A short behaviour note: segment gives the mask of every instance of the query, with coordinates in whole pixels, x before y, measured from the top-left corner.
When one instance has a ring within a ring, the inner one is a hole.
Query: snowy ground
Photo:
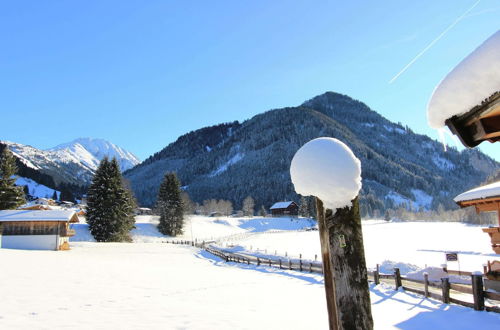
[[[483,227],[457,223],[419,222],[406,222],[390,223],[379,220],[363,221],[363,230],[367,267],[374,268],[377,263],[381,265],[397,263],[412,264],[417,267],[423,268],[427,266],[439,267],[445,263],[445,252],[458,252],[460,263],[452,262],[448,263],[449,269],[458,269],[470,271],[482,271],[486,261],[498,257],[491,249],[488,236],[480,229]],[[240,240],[235,240],[229,244],[242,246],[247,250],[253,250],[266,251],[271,254],[285,255],[298,257],[301,253],[304,259],[314,259],[315,255],[321,257],[319,240],[317,231],[295,231],[293,232],[269,233],[264,232],[256,234]],[[408,270],[415,268],[408,264]]]
[[[83,241],[90,238],[85,224],[75,225],[78,233],[70,251],[32,251],[0,249],[2,293],[0,297],[0,329],[105,329],[326,329],[327,323],[322,275],[274,269],[223,262],[198,249],[187,246],[158,243],[167,239],[159,234],[154,227],[157,218],[141,216],[133,233],[134,243],[99,243]],[[483,249],[484,234],[476,236],[478,228],[456,224],[416,223],[384,223],[372,221],[363,226],[368,259],[420,262],[419,252],[431,257],[434,253],[442,254],[441,250],[461,246],[465,255],[488,258],[489,251]],[[376,329],[476,329],[478,325],[494,330],[500,323],[500,314],[476,312],[468,308],[453,305],[449,306],[406,292],[396,292],[390,286],[371,287],[372,308]],[[191,239],[191,226],[194,237],[227,237],[261,243],[271,241],[282,251],[292,246],[309,247],[314,253],[315,236],[318,241],[318,231],[293,231],[312,224],[308,220],[211,218],[195,217],[187,223],[184,238]],[[434,242],[433,238],[409,239],[421,233],[438,230],[440,241],[447,240],[448,244]],[[266,229],[289,230],[288,233],[266,233]],[[406,251],[397,251],[393,246],[404,242]],[[444,233],[456,232],[456,238],[448,238]],[[467,238],[477,242],[465,243],[461,230]],[[410,248],[416,241],[419,245]]]

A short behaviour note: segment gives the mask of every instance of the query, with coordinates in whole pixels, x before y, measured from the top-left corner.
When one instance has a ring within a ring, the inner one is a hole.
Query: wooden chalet
[[[270,210],[273,217],[290,216],[298,216],[299,207],[295,202],[291,201],[288,201],[284,202],[278,202],[271,206]]]
[[[69,237],[75,235],[75,231],[70,228],[70,224],[79,222],[77,214],[69,210],[2,210],[0,213],[0,247],[5,248],[39,250],[69,250]]]
[[[496,254],[500,254],[500,181],[494,183],[472,189],[457,196],[454,200],[461,208],[471,206],[475,207],[477,213],[484,212],[497,212],[498,216],[498,226],[496,227],[483,228],[483,232],[488,233],[491,239],[492,248]]]
[[[469,111],[459,116],[454,116],[445,121],[451,132],[459,137],[464,146],[472,148],[484,141],[496,142],[500,140],[500,92],[498,91],[479,104]]]

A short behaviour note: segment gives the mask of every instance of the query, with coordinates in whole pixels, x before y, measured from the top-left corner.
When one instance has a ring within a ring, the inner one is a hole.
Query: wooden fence
[[[396,290],[403,288],[404,290],[439,300],[447,304],[453,303],[478,310],[500,313],[500,307],[486,305],[484,301],[488,300],[500,302],[500,293],[497,293],[484,290],[483,279],[482,273],[477,275],[469,272],[446,270],[449,274],[464,275],[471,277],[471,284],[460,284],[450,283],[448,278],[441,278],[440,282],[430,281],[427,274],[424,274],[424,280],[419,280],[401,276],[399,268],[394,268],[394,274],[383,274],[379,272],[379,266],[378,264],[376,270],[368,273],[368,280],[377,284],[384,283],[394,284]],[[234,262],[252,265],[261,266],[260,265],[282,269],[323,274],[322,262],[315,261],[315,262],[299,259],[283,259],[280,257],[271,258],[273,257],[264,258],[246,254],[230,252],[213,245],[214,241],[188,241],[181,240],[177,241],[167,241],[167,243],[189,245],[201,248],[227,262]],[[469,297],[468,301],[462,300]]]

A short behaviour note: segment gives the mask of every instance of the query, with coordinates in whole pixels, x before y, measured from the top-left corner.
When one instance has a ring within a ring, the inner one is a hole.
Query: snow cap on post
[[[428,124],[433,128],[439,129],[444,126],[446,120],[456,115],[460,115],[470,111],[475,105],[480,105],[483,100],[500,90],[500,31],[498,31],[488,39],[454,68],[440,83],[435,89],[429,102],[427,112]]]
[[[327,137],[321,137],[308,142],[297,151],[292,160],[290,169],[291,179],[297,193],[306,196],[312,195],[321,199],[326,207],[334,210],[348,206],[351,206],[351,202],[358,194],[361,188],[361,163],[348,146],[336,139]]]

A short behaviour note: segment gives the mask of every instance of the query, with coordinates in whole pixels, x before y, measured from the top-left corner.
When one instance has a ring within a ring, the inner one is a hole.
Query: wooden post
[[[424,273],[424,289],[426,299],[428,296],[429,298],[429,291],[428,286],[429,288],[428,272]]]
[[[269,268],[270,267],[272,266],[271,262],[272,263],[271,259],[268,260],[269,264]]]
[[[441,278],[442,286],[442,299],[443,303],[449,304],[450,302],[450,287],[449,278]]]
[[[483,282],[482,275],[478,275],[475,274],[471,275],[472,279],[472,286],[474,301],[474,309],[480,311],[484,310],[485,306],[485,301],[484,303],[485,298],[484,295]]]
[[[289,270],[292,270],[292,264],[290,258],[289,261]]]
[[[380,284],[379,269],[379,264],[376,265],[376,270],[374,272],[374,281],[376,285]]]
[[[315,254],[315,261],[317,261],[317,254]]]
[[[300,271],[303,271],[302,260],[303,259],[299,259],[299,267]]]
[[[279,269],[282,269],[282,261],[283,260],[279,259]]]
[[[333,297],[335,304],[336,323],[339,330],[358,329],[373,330],[373,321],[371,311],[370,296],[364,250],[358,196],[352,202],[352,206],[334,210],[327,209],[322,218],[320,213],[323,209],[323,205],[317,202],[318,218],[318,223],[320,227],[320,237],[324,235],[321,231],[326,231],[326,239],[322,240],[323,265],[328,264],[324,267],[325,279],[325,289],[328,282],[331,281],[330,285],[334,292]],[[331,278],[327,280],[328,271]],[[323,227],[320,225],[324,221]]]
[[[397,291],[402,285],[401,277],[400,273],[400,269],[398,268],[394,268],[395,281],[396,289]]]
[[[309,272],[312,273],[312,262],[310,262],[309,265]]]
[[[328,317],[329,319],[329,330],[340,330],[337,312],[337,306],[335,296],[335,284],[333,274],[333,268],[331,264],[329,233],[326,223],[325,213],[323,203],[319,198],[315,198],[316,204],[317,217],[320,239],[322,259],[323,260],[322,267],[323,265],[324,283],[326,296]]]
[[[257,257],[257,266],[260,266],[260,259],[261,258]]]

